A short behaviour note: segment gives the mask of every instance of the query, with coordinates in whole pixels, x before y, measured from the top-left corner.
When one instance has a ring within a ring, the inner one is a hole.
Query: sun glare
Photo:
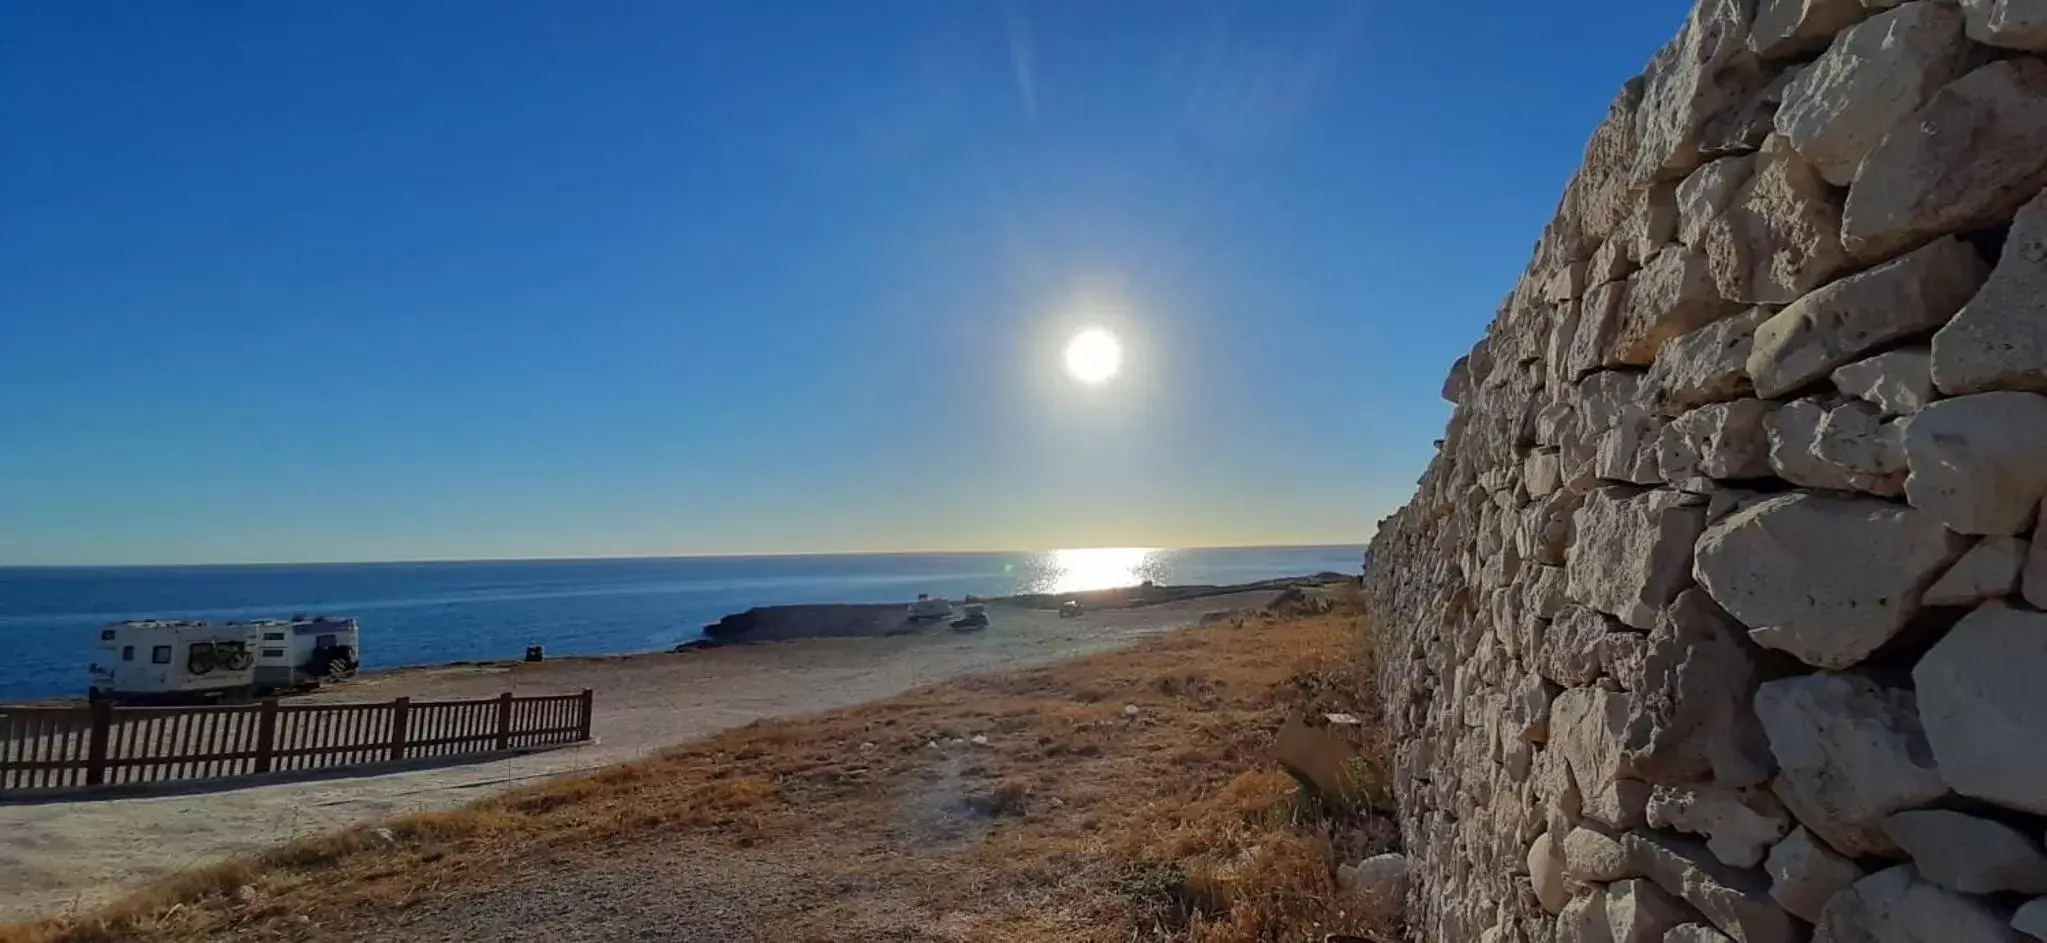
[[[1149,548],[1087,548],[1056,550],[1052,554],[1055,572],[1050,592],[1075,592],[1137,585],[1143,580],[1156,577],[1157,562],[1153,558],[1159,551]]]
[[[1086,384],[1094,385],[1103,383],[1114,377],[1120,369],[1122,354],[1120,343],[1112,333],[1099,327],[1090,327],[1074,335],[1065,348],[1064,357],[1066,369],[1074,379]]]

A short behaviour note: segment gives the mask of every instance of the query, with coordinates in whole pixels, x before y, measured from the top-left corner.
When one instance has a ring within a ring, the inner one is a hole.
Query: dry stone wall
[[[1383,684],[1398,746],[1396,778],[1413,878],[1406,912],[1413,937],[1434,941],[1972,943],[2047,936],[2047,526],[2047,103],[2047,0],[1698,0],[1679,32],[1616,97],[1522,276],[1484,336],[1452,369],[1442,392],[1457,408],[1412,502],[1381,523],[1365,580],[1385,634]]]

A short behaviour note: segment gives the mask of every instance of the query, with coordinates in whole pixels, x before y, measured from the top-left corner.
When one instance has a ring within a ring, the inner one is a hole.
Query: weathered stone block
[[[1804,827],[1799,827],[1770,850],[1764,866],[1771,878],[1770,895],[1786,910],[1805,920],[1818,921],[1828,900],[1865,876],[1863,870],[1853,862],[1828,848]]]
[[[1930,369],[1932,382],[1949,396],[2003,389],[2047,392],[2047,193],[2032,199],[2018,212],[1995,268],[1977,293],[1933,339]]]
[[[2047,726],[2047,653],[2047,615],[2012,609],[1989,601],[1963,619],[1919,661],[1912,674],[1926,734],[1941,777],[1959,793],[2028,812],[2047,814],[2047,753],[2037,748]]]
[[[1948,787],[1935,765],[1910,691],[1881,687],[1862,676],[1819,674],[1768,681],[1758,688],[1754,706],[1780,768],[1774,791],[1801,823],[1845,855],[1892,855],[1899,849],[1881,825],[1893,813],[1932,802],[1948,794]]]
[[[1640,630],[1654,627],[1657,612],[1690,584],[1692,545],[1704,526],[1704,508],[1682,495],[1665,491],[1637,492],[1616,486],[1591,493],[1577,513],[1575,540],[1570,552],[1568,596],[1607,613]]]
[[[1700,291],[1717,290],[1717,297],[1744,304],[1788,304],[1828,281],[1846,265],[1847,257],[1839,242],[1840,213],[1823,178],[1782,136],[1772,135],[1757,155],[1751,174],[1738,189],[1729,206],[1705,225],[1703,247],[1710,264],[1711,286]]]
[[[1961,12],[1940,2],[1913,2],[1878,15],[1852,27],[1838,37],[1823,55],[1792,82],[1776,118],[1776,129],[1834,185],[1851,184],[1864,158],[1902,118],[1925,103],[1938,89],[1961,75],[1968,61]]]
[[[1910,472],[1904,489],[1912,504],[1944,522],[1949,529],[1965,534],[2014,535],[2032,526],[2040,500],[2047,495],[2047,396],[2020,392],[1990,392],[1937,401],[1913,416],[1903,442]]]

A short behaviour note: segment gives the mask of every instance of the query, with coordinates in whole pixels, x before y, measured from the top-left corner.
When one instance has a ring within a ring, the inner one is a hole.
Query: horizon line
[[[633,555],[586,555],[505,557],[467,557],[277,561],[204,561],[169,563],[74,563],[22,564],[0,563],[0,570],[114,569],[162,569],[216,567],[286,567],[400,565],[458,563],[618,562],[647,560],[754,559],[843,556],[993,555],[1011,553],[1049,553],[1067,550],[1133,549],[1150,550],[1260,550],[1365,549],[1369,542],[1352,543],[1297,543],[1198,545],[1163,547],[1132,545],[1102,545],[1086,547],[1022,548],[954,550],[855,550],[751,552],[739,553],[698,552]]]

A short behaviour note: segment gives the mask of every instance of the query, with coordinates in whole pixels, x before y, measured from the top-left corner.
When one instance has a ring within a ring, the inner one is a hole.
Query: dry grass
[[[1316,615],[1241,620],[1162,636],[1138,648],[1010,675],[969,677],[856,708],[753,725],[636,762],[482,801],[460,811],[416,816],[289,845],[261,856],[182,875],[83,918],[0,929],[0,943],[389,937],[377,921],[424,903],[456,911],[482,894],[518,889],[535,868],[646,867],[654,875],[681,856],[748,856],[774,862],[777,888],[761,916],[788,939],[860,939],[894,934],[875,920],[897,919],[918,938],[1001,941],[1170,939],[1197,941],[1303,940],[1334,931],[1382,938],[1393,931],[1347,912],[1332,883],[1334,865],[1389,848],[1397,833],[1386,817],[1309,798],[1268,758],[1272,734],[1289,710],[1347,710],[1372,720],[1370,651],[1359,618],[1341,609]],[[892,910],[871,900],[879,887],[891,895]]]

